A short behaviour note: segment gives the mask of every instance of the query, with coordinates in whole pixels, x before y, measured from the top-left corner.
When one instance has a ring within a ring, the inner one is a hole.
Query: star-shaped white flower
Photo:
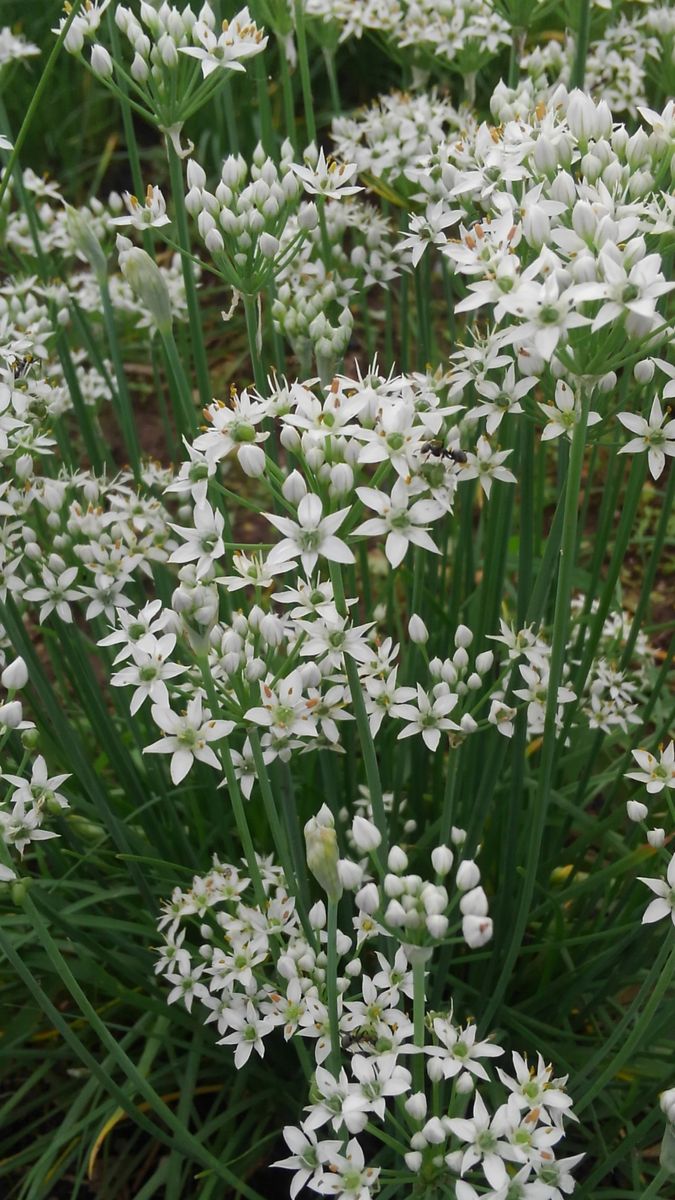
[[[647,451],[649,468],[652,477],[657,480],[665,468],[666,456],[675,456],[675,418],[663,424],[665,417],[658,398],[654,398],[648,420],[637,414],[627,412],[617,413],[619,421],[636,436],[620,449],[618,453],[639,453]]]
[[[266,517],[285,537],[272,549],[267,560],[267,568],[273,572],[278,564],[287,564],[289,560],[300,558],[304,570],[308,576],[313,572],[319,556],[338,563],[354,563],[354,555],[345,542],[334,535],[351,509],[346,507],[324,517],[322,502],[317,495],[308,492],[299,502],[297,511],[298,521],[268,513]]]

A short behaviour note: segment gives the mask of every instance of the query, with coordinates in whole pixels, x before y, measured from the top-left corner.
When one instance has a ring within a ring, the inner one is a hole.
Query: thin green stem
[[[589,392],[584,390],[579,419],[575,427],[565,484],[562,541],[556,593],[549,678],[541,759],[539,766],[538,785],[530,821],[525,874],[511,936],[499,979],[483,1015],[483,1027],[488,1028],[506,991],[521,945],[536,884],[536,877],[549,803],[557,743],[556,724],[558,705],[557,695],[561,680],[570,618],[570,601],[577,540],[577,525],[579,498],[590,398]]]
[[[306,32],[304,4],[301,0],[294,0],[294,7],[296,38],[300,71],[303,100],[308,143],[316,143],[316,124],[313,103]]]
[[[328,898],[327,953],[326,979],[327,983],[327,1004],[328,1010],[331,1048],[330,1057],[331,1069],[336,1079],[339,1074],[341,1062],[341,1052],[339,1027],[337,978],[338,972],[337,937],[338,927],[337,923],[338,901]]]
[[[192,262],[182,167],[181,160],[168,138],[166,145],[169,165],[171,189],[179,244],[182,252],[181,257],[186,293],[192,351],[201,403],[204,407],[210,402],[211,398],[208,364],[204,339],[202,320]]]
[[[423,1051],[425,1043],[425,984],[426,966],[424,953],[415,953],[412,959],[413,983],[413,1041],[418,1050],[413,1059],[413,1086],[416,1093],[424,1090],[424,1071],[425,1063]]]
[[[135,478],[138,482],[140,475],[141,455],[130,396],[117,332],[112,304],[107,280],[101,278],[99,282],[104,323],[115,374],[116,389],[116,404],[118,420]]]
[[[576,40],[576,52],[571,74],[570,84],[572,88],[583,89],[590,36],[591,0],[579,0],[579,16]]]

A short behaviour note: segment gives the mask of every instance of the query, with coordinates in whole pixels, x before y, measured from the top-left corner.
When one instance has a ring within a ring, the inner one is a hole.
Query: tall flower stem
[[[562,674],[570,615],[570,601],[577,542],[578,506],[591,393],[584,388],[579,419],[574,430],[565,485],[562,538],[553,627],[550,668],[541,759],[539,766],[538,787],[530,815],[529,835],[526,855],[525,876],[521,888],[519,902],[500,976],[483,1015],[483,1027],[488,1029],[507,988],[521,945],[536,884],[536,876],[548,809],[557,742],[556,730],[557,696]]]
[[[259,347],[260,339],[256,298],[244,293],[243,298],[248,342],[256,389],[261,395],[265,394],[267,384],[261,354]]]
[[[571,88],[583,88],[590,35],[590,24],[591,0],[580,0],[579,17],[576,38],[576,52],[571,74]]]
[[[160,335],[165,354],[166,361],[178,400],[177,422],[181,433],[191,439],[195,435],[197,428],[197,415],[189,385],[172,330],[160,330]]]
[[[192,351],[201,403],[206,406],[211,399],[208,365],[200,310],[190,248],[190,243],[181,160],[168,139],[166,144],[176,225],[181,254],[182,267],[186,293]]]
[[[374,821],[382,838],[382,843],[376,854],[381,863],[386,856],[389,844],[389,834],[387,818],[384,805],[378,762],[364,701],[361,683],[355,661],[350,655],[345,655],[345,666],[364,763],[368,788]],[[344,589],[339,565],[331,564],[331,580],[333,584],[336,607],[342,616],[347,616],[347,611]]]
[[[104,323],[115,374],[117,410],[118,419],[135,478],[137,481],[140,475],[140,449],[119,341],[115,324],[114,314],[107,279],[101,278],[99,282]]]
[[[419,1049],[413,1059],[413,1085],[416,1093],[424,1090],[424,1059],[423,1050],[425,1042],[425,975],[426,959],[423,953],[412,955],[413,989],[413,1035],[414,1045]]]
[[[304,6],[302,0],[294,0],[294,7],[296,36],[302,91],[308,143],[316,143],[316,125],[313,104],[305,23]]]
[[[338,997],[337,978],[338,966],[337,943],[337,921],[338,901],[329,898],[327,902],[328,913],[327,936],[327,967],[326,971],[329,1024],[331,1048],[330,1061],[333,1074],[336,1078],[339,1073],[341,1059],[338,1008]]]

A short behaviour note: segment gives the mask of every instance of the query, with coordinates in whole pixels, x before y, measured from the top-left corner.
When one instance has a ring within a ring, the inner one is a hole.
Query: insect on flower
[[[448,459],[457,464],[463,464],[467,462],[467,456],[465,452],[458,448],[447,448],[440,439],[432,439],[422,444],[421,448],[423,453],[430,455],[436,458]]]

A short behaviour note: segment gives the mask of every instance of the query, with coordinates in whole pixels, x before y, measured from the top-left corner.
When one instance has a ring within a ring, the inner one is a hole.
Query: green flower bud
[[[129,239],[118,235],[117,241],[120,269],[135,295],[148,310],[160,334],[169,334],[172,324],[172,318],[169,294],[166,282],[157,264],[144,250],[133,246]]]
[[[317,815],[307,822],[304,829],[308,867],[326,893],[329,900],[335,902],[339,901],[343,891],[338,872],[338,864],[339,854],[333,817],[328,807],[324,804]]]
[[[107,261],[100,243],[92,229],[90,223],[81,212],[66,203],[66,214],[68,231],[73,241],[77,254],[85,260],[90,265],[96,276],[99,284],[107,279]]]

